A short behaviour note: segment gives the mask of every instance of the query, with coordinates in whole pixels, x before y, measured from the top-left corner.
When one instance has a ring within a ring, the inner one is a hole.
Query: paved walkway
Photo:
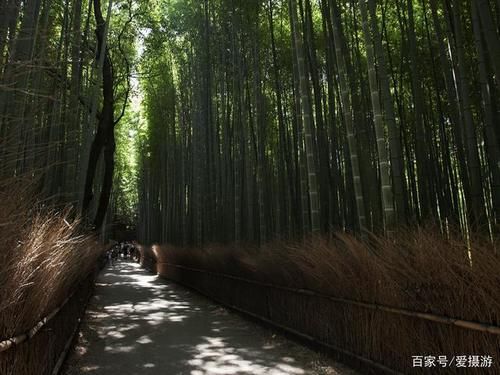
[[[95,295],[90,302],[74,352],[70,355],[65,371],[66,375],[90,374],[117,375],[139,374],[152,375],[164,375],[187,374],[191,375],[222,374],[280,375],[287,374],[354,374],[352,370],[333,362],[314,352],[244,319],[198,295],[177,285],[159,278],[142,269],[136,264],[123,261],[104,270],[98,278]]]

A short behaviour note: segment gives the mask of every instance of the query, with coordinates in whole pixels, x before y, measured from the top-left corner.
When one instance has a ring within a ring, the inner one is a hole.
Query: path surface
[[[177,285],[159,278],[142,269],[136,263],[122,262],[103,270],[97,281],[96,292],[89,305],[74,351],[70,356],[65,371],[66,375],[96,374],[113,375],[143,374],[148,375],[164,375],[187,374],[191,375],[224,374],[280,375],[285,374],[355,374],[355,372],[289,340],[246,320],[198,295]]]

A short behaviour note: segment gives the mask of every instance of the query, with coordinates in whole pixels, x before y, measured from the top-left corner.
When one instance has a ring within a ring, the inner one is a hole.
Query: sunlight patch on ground
[[[108,335],[111,337],[119,339],[125,338],[126,336],[122,333],[118,331],[108,331],[107,334]]]
[[[136,340],[137,343],[144,344],[148,344],[153,343],[153,342],[149,336],[145,335],[146,336],[143,336]]]
[[[106,346],[104,350],[107,352],[114,353],[128,353],[132,352],[135,348],[135,346],[117,346],[117,345],[113,347],[109,346]]]
[[[96,371],[100,369],[100,366],[85,366],[80,369],[84,372]]]
[[[134,308],[133,309],[133,305],[128,303],[129,304],[117,304],[109,306],[105,306],[104,309],[111,312],[132,312]]]
[[[126,262],[119,262],[110,269],[101,273],[95,297],[91,300],[84,329],[85,335],[79,334],[79,343],[76,347],[73,370],[65,375],[116,375],[129,374],[168,375],[173,374],[210,375],[228,374],[268,375],[339,374],[320,367],[321,362],[313,366],[315,358],[312,354],[260,329],[236,316],[227,310],[141,269],[139,265]]]
[[[202,337],[207,342],[196,346],[197,354],[194,355],[194,359],[189,360],[187,363],[197,369],[191,371],[191,375],[224,374],[235,374],[244,373],[256,375],[276,375],[305,374],[303,369],[289,365],[295,359],[288,357],[283,358],[284,363],[279,363],[273,366],[264,366],[250,359],[253,358],[259,358],[259,353],[251,353],[251,351],[240,349],[239,351],[225,345],[224,338],[218,337]],[[251,358],[246,360],[242,355]]]

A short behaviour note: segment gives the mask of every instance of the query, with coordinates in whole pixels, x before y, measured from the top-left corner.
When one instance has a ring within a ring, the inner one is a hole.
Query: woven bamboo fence
[[[97,271],[94,271],[85,278],[64,302],[27,332],[22,333],[12,338],[0,340],[0,374],[5,375],[56,375],[60,370],[71,345],[73,337],[77,331],[81,319],[84,313],[87,302],[92,293]]]
[[[156,258],[155,252],[143,247],[141,251],[141,261],[142,266],[163,277],[190,288],[221,304],[289,333],[312,344],[316,347],[326,351],[337,359],[359,369],[365,374],[435,373],[445,373],[500,374],[500,326],[476,322],[352,300],[323,294],[314,291],[278,285],[214,271],[165,262]],[[444,355],[450,360],[459,355],[492,355],[493,362],[491,367],[473,368],[442,367],[424,368],[413,367],[413,355]]]

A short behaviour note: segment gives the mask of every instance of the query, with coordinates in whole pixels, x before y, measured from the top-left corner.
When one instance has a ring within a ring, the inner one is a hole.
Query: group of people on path
[[[132,260],[137,261],[139,257],[139,252],[134,243],[130,242],[123,242],[115,244],[107,253],[106,256],[108,261],[110,265],[114,265],[117,260],[121,258],[122,259],[128,259]]]

